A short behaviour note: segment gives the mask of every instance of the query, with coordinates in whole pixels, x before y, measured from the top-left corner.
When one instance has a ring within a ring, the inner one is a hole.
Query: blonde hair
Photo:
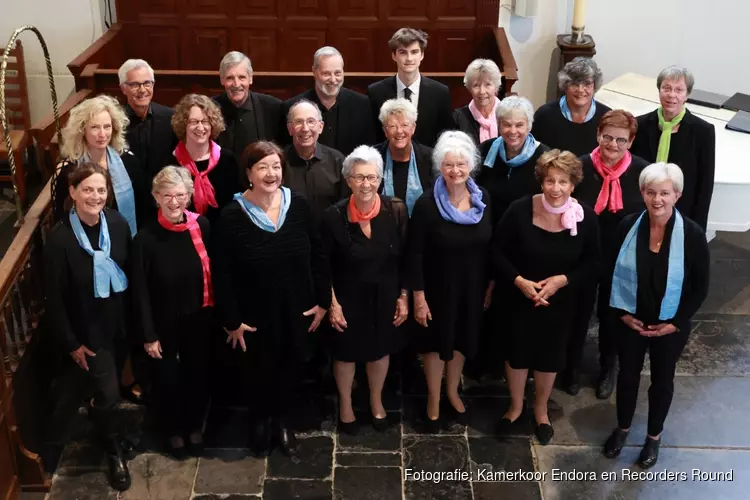
[[[112,122],[112,133],[109,145],[121,155],[128,147],[125,136],[125,130],[130,122],[124,111],[116,99],[108,95],[100,95],[84,101],[71,109],[68,121],[62,131],[61,158],[77,162],[86,152],[87,148],[85,138],[85,127],[94,116],[105,111],[109,114]]]
[[[191,174],[186,168],[178,166],[168,166],[163,168],[157,173],[152,182],[152,194],[155,194],[163,190],[183,184],[185,187],[188,194],[191,198],[194,192],[194,183]]]

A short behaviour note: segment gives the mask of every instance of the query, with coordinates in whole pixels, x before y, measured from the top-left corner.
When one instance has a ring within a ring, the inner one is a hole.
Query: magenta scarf
[[[489,119],[484,117],[477,107],[474,100],[472,99],[468,107],[473,117],[480,127],[479,136],[480,143],[490,139],[496,138],[498,135],[498,125],[496,115],[497,107],[500,101],[496,96],[495,98],[495,102]]]
[[[571,230],[570,231],[571,236],[577,236],[577,222],[581,222],[584,218],[584,214],[582,206],[569,197],[565,204],[557,208],[553,207],[547,202],[546,197],[542,193],[542,206],[549,212],[555,214],[561,214],[561,224],[563,228]]]
[[[218,163],[221,152],[220,146],[211,140],[210,149],[210,155],[207,169],[203,172],[199,172],[194,160],[190,156],[188,151],[184,143],[180,141],[173,153],[180,165],[188,169],[193,177],[194,185],[193,203],[196,210],[199,214],[204,215],[209,207],[217,208],[218,204],[215,198],[215,191],[207,175],[215,168]]]

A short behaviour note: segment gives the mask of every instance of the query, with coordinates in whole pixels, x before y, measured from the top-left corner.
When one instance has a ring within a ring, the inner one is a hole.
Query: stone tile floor
[[[550,445],[540,446],[532,436],[531,413],[507,435],[496,435],[495,425],[509,404],[508,392],[501,384],[467,385],[463,394],[471,415],[469,426],[449,425],[437,435],[425,435],[422,417],[425,404],[424,383],[419,372],[408,371],[390,377],[386,385],[386,404],[393,427],[380,434],[367,425],[367,395],[359,394],[358,420],[363,423],[359,436],[352,437],[335,433],[336,403],[332,393],[311,389],[300,402],[294,427],[301,432],[299,458],[288,459],[276,451],[266,460],[256,459],[240,446],[247,441],[246,410],[233,407],[211,407],[206,422],[207,456],[178,462],[161,454],[158,438],[146,432],[143,453],[129,463],[134,486],[120,495],[107,487],[102,451],[86,441],[88,422],[82,414],[57,467],[48,500],[98,499],[177,500],[259,499],[274,500],[504,499],[721,499],[746,499],[750,490],[750,398],[750,257],[750,233],[743,235],[721,235],[712,242],[712,285],[709,299],[695,320],[691,340],[678,367],[674,401],[663,437],[662,454],[650,477],[643,477],[635,461],[645,435],[648,365],[644,370],[639,404],[629,444],[617,460],[605,460],[600,453],[601,445],[615,424],[614,398],[599,402],[590,386],[596,369],[595,340],[587,344],[588,384],[576,398],[555,389],[551,417],[556,433]],[[412,472],[465,472],[457,480],[414,480]],[[525,472],[521,480],[484,481],[488,472]],[[733,471],[732,480],[713,480],[704,473]],[[26,500],[41,500],[45,495],[23,495]],[[659,477],[671,472],[676,478]]]

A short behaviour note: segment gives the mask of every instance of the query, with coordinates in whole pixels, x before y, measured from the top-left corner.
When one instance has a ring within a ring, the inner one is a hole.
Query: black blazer
[[[480,144],[480,126],[471,113],[468,105],[455,109],[452,116],[458,130],[462,131],[469,135],[474,141],[477,146]]]
[[[139,160],[145,172],[146,181],[150,182],[157,173],[164,167],[171,164],[172,154],[178,142],[172,127],[171,121],[175,109],[152,102],[150,110],[152,114],[151,118],[152,122],[149,143],[145,145],[141,145],[134,128],[129,128],[126,133],[126,138],[129,148]],[[142,153],[145,146],[149,149],[147,154]]]
[[[434,147],[440,133],[445,130],[455,129],[455,124],[452,115],[451,96],[447,86],[422,75],[420,82],[417,127],[414,136],[414,140],[428,147]],[[378,118],[380,110],[384,102],[397,97],[397,88],[396,77],[395,75],[369,85],[367,92],[370,102],[374,119],[377,143],[385,140],[385,135],[382,130],[382,126]]]
[[[375,132],[372,121],[367,118],[371,111],[370,103],[367,96],[342,87],[336,100],[336,105],[339,109],[338,120],[336,130],[332,140],[319,140],[320,143],[339,151],[345,156],[358,146],[363,144],[370,145],[375,144]],[[292,143],[291,137],[288,133],[286,122],[288,113],[293,104],[301,99],[306,99],[316,104],[325,113],[325,109],[318,98],[315,89],[310,89],[298,95],[283,102],[279,138],[283,145],[287,145]]]
[[[255,127],[257,131],[258,140],[277,141],[279,133],[278,127],[281,115],[281,109],[282,101],[274,96],[253,92],[249,92],[248,98],[255,113],[256,122]],[[236,107],[225,92],[212,98],[220,108],[225,121],[226,129],[217,137],[216,142],[222,147],[233,151],[239,159],[247,145],[234,144],[233,130],[235,126]]]
[[[435,177],[432,168],[432,155],[433,149],[422,145],[412,140],[412,147],[414,151],[417,168],[423,191],[433,188]],[[388,142],[386,141],[373,146],[382,156],[384,165],[385,165]],[[384,185],[381,182],[379,193],[383,192]]]
[[[681,212],[706,230],[708,215],[714,187],[715,165],[715,126],[686,110],[677,132],[673,134],[669,153],[668,162],[677,164],[682,170],[684,175],[684,186],[682,195],[676,206]],[[650,163],[655,161],[661,132],[659,128],[657,110],[638,117],[638,132],[631,148],[632,153],[641,157]],[[675,147],[675,142],[680,143]]]

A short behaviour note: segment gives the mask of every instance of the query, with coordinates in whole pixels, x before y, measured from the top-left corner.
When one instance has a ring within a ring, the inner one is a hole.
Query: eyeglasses
[[[185,202],[188,198],[189,195],[186,193],[180,193],[176,194],[162,194],[162,196],[166,202],[176,201],[179,203]]]
[[[407,122],[393,125],[389,125],[385,127],[388,132],[391,133],[401,130],[405,131],[411,129],[413,123]]]
[[[601,136],[602,142],[604,144],[610,144],[613,140],[617,142],[616,143],[618,147],[622,147],[626,145],[628,141],[628,139],[620,137],[616,138],[616,139],[610,135],[606,134]]]
[[[584,80],[586,81],[576,82],[570,83],[569,86],[570,87],[574,89],[578,88],[587,89],[593,88],[594,84],[595,83],[591,80]]]
[[[296,119],[290,122],[293,126],[293,127],[297,129],[301,129],[305,124],[310,128],[314,127],[320,122],[314,118],[309,118],[305,120],[301,119]]]
[[[150,80],[145,80],[147,81],[139,82],[124,82],[124,84],[128,86],[131,90],[136,90],[142,87],[147,90],[148,90],[152,89],[154,85],[154,81]]]
[[[188,119],[187,122],[188,127],[196,127],[200,124],[207,128],[211,126],[211,122],[207,119],[202,120],[192,119]]]
[[[362,184],[366,180],[371,184],[377,182],[380,178],[380,176],[374,174],[366,175],[358,174],[353,176],[349,176],[349,178],[354,180],[358,184]]]
[[[443,164],[442,166],[445,170],[449,172],[455,169],[460,170],[458,171],[468,169],[468,163],[462,162],[461,163],[453,164]]]
[[[673,92],[678,95],[683,95],[687,93],[687,89],[683,87],[673,87],[669,85],[664,85],[659,89],[660,93],[668,95],[669,94]]]

